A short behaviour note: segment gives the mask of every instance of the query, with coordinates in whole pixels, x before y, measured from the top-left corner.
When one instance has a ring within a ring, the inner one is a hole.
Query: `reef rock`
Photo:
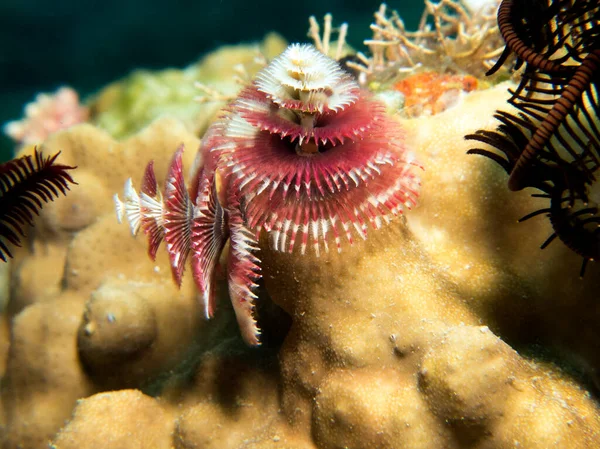
[[[33,243],[20,253],[13,266],[12,295],[7,310],[11,323],[10,345],[1,396],[5,419],[3,448],[43,448],[50,441],[53,448],[139,447],[174,448],[474,448],[586,448],[600,445],[600,409],[591,389],[598,362],[597,295],[600,282],[593,265],[585,279],[578,279],[578,260],[557,242],[542,251],[537,247],[550,232],[547,220],[517,224],[515,220],[538,207],[538,198],[505,193],[505,175],[485,158],[466,155],[465,133],[496,126],[490,115],[507,99],[506,84],[472,93],[452,109],[431,117],[403,121],[407,143],[425,167],[420,207],[351,246],[344,242],[342,252],[291,254],[274,251],[265,237],[259,242],[265,291],[259,302],[278,305],[292,320],[267,320],[260,325],[267,332],[286,334],[282,343],[274,339],[258,349],[244,348],[227,301],[221,300],[213,321],[203,320],[190,275],[178,290],[172,282],[166,253],[149,262],[142,238],[132,239],[127,226],[116,224],[111,197],[129,176],[139,179],[147,161],[154,158],[156,174],[164,176],[173,151],[184,142],[184,167],[190,167],[200,140],[176,120],[163,119],[121,143],[88,124],[52,135],[43,148],[53,152],[62,149],[61,162],[79,166],[74,176],[81,185],[43,211]],[[42,281],[30,284],[33,269]]]

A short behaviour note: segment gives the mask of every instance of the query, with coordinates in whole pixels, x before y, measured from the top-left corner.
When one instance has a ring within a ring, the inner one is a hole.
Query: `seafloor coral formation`
[[[212,321],[204,320],[193,276],[182,276],[180,288],[173,282],[168,252],[159,251],[154,262],[148,260],[145,238],[132,238],[129,227],[116,223],[112,198],[128,177],[141,180],[148,160],[153,159],[157,185],[163,185],[177,147],[186,146],[176,170],[192,170],[200,140],[193,127],[176,119],[162,118],[122,141],[87,123],[53,134],[43,144],[44,151],[62,151],[59,162],[78,166],[77,187],[42,211],[28,246],[18,253],[12,266],[10,300],[2,317],[10,327],[8,355],[0,391],[2,448],[132,448],[441,448],[586,448],[600,445],[600,409],[597,398],[600,343],[597,264],[592,264],[585,279],[578,278],[579,257],[562,244],[539,251],[539,236],[551,233],[547,220],[532,221],[528,227],[515,221],[545,201],[525,192],[507,192],[505,170],[483,158],[465,154],[473,146],[463,138],[478,129],[493,130],[493,110],[506,107],[510,82],[465,94],[446,112],[409,119],[391,115],[384,120],[403,129],[405,144],[424,167],[418,208],[352,244],[340,238],[341,252],[280,251],[267,231],[257,240],[263,275],[257,302],[263,347],[247,348],[240,337],[231,305],[221,299]],[[225,274],[216,270],[217,295],[227,296]]]
[[[37,95],[36,99],[24,107],[25,118],[7,123],[4,127],[4,132],[17,143],[27,145],[41,143],[51,134],[59,130],[68,128],[73,125],[87,121],[89,117],[89,109],[80,103],[78,93],[70,87],[61,87],[54,94],[41,93]]]

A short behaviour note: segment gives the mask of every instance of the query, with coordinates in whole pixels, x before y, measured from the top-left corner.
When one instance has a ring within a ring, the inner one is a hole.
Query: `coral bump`
[[[310,246],[317,256],[333,242],[338,252],[342,250],[343,240],[353,243],[355,235],[366,239],[369,226],[376,229],[416,204],[420,184],[414,168],[419,166],[404,145],[402,129],[398,123],[386,114],[384,106],[359,86],[355,79],[333,60],[309,45],[293,44],[262,70],[253,82],[244,89],[206,133],[200,150],[203,163],[193,175],[189,192],[183,181],[181,158],[183,146],[177,150],[167,176],[164,200],[158,191],[151,166],[144,176],[145,191],[138,198],[129,180],[126,184],[124,203],[115,197],[119,217],[126,216],[133,231],[141,227],[150,237],[150,254],[154,254],[163,234],[166,241],[175,281],[180,283],[184,265],[190,251],[193,274],[207,318],[214,314],[214,278],[220,255],[229,238],[228,280],[230,297],[245,341],[253,346],[259,344],[259,331],[254,314],[256,280],[260,279],[260,261],[257,255],[259,233],[267,233],[274,250],[304,254]]]

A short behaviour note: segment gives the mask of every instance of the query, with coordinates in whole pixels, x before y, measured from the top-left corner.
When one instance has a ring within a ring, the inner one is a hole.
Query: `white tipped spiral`
[[[338,63],[317,50],[314,46],[306,44],[292,44],[279,56],[257,75],[256,84],[258,90],[265,93],[273,102],[283,107],[310,111],[341,110],[357,101],[359,90],[358,83],[340,67]]]

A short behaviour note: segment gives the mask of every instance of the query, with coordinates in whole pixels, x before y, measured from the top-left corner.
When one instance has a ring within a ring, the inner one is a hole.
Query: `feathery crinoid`
[[[203,165],[196,168],[188,187],[184,184],[180,146],[172,160],[163,192],[159,191],[151,164],[147,167],[139,196],[129,179],[126,183],[123,202],[115,195],[118,219],[126,217],[134,234],[142,229],[149,237],[150,256],[154,255],[161,240],[165,240],[175,281],[180,284],[186,260],[191,262],[192,272],[206,316],[210,319],[215,309],[215,273],[223,249],[229,240],[227,271],[228,290],[243,338],[249,345],[258,345],[260,333],[254,312],[257,282],[261,275],[258,240],[261,231],[268,232],[275,250],[292,252],[297,246],[302,254],[310,244],[318,256],[321,246],[327,251],[330,235],[340,251],[342,233],[351,244],[354,232],[365,239],[369,222],[376,229],[417,202],[419,182],[413,170],[418,165],[404,146],[402,132],[398,124],[385,114],[384,107],[359,88],[355,79],[336,62],[311,46],[294,44],[269,64],[206,132],[200,152]]]
[[[217,126],[220,131],[207,140],[207,145],[220,159],[230,189],[238,191],[244,200],[247,224],[250,229],[267,231],[276,250],[292,252],[298,243],[301,254],[311,245],[318,256],[321,247],[328,251],[329,235],[333,236],[337,249],[341,249],[341,234],[351,243],[354,232],[365,239],[369,222],[375,229],[417,202],[419,182],[413,168],[418,165],[404,146],[401,127],[385,114],[384,107],[359,88],[357,82],[333,60],[309,45],[294,44],[258,74],[254,83],[244,89]]]
[[[525,62],[526,68],[518,88],[513,92],[509,102],[517,109],[516,113],[498,111],[495,116],[502,123],[496,131],[480,131],[466,137],[489,144],[499,152],[475,148],[468,153],[482,154],[499,163],[510,174],[508,185],[512,191],[531,186],[544,192],[536,195],[550,200],[549,207],[528,215],[521,220],[546,213],[555,231],[543,244],[542,249],[557,237],[584,259],[580,274],[584,275],[587,262],[600,258],[600,169],[600,100],[598,91],[600,82],[600,6],[596,0],[560,0],[551,2],[545,1],[542,10],[551,13],[551,17],[542,16],[546,24],[538,32],[538,38],[508,33],[507,46]],[[512,23],[515,6],[511,0],[504,0],[499,13],[499,22],[504,19],[507,30]],[[535,21],[536,11],[525,12]],[[544,36],[541,47],[539,36]]]
[[[34,216],[38,214],[44,203],[52,201],[62,192],[63,196],[69,188],[69,183],[76,184],[68,172],[76,167],[57,164],[56,159],[60,153],[45,158],[36,148],[33,155],[28,155],[0,164],[0,259],[6,262],[7,256],[12,258],[7,242],[20,247],[20,239],[25,236],[24,226],[33,226]]]
[[[548,0],[502,0],[497,13],[497,19],[499,30],[506,44],[503,52],[494,66],[489,69],[486,75],[491,75],[500,69],[506,62],[509,56],[514,53],[516,57],[515,69],[519,68],[526,62],[526,71],[540,69],[547,73],[561,74],[567,70],[562,64],[565,60],[565,56],[560,50],[563,44],[564,30],[557,29],[554,25],[560,2],[552,2]]]
[[[527,0],[523,2],[504,0],[497,13],[500,30],[507,43],[504,54],[514,52],[517,56],[517,66],[526,63],[519,85],[508,102],[540,124],[524,147],[511,172],[508,185],[511,190],[519,190],[527,186],[527,174],[536,159],[544,158],[544,147],[556,132],[559,125],[576,108],[590,85],[596,82],[594,78],[600,55],[599,40],[600,6],[595,0]],[[495,68],[505,60],[501,56]]]

